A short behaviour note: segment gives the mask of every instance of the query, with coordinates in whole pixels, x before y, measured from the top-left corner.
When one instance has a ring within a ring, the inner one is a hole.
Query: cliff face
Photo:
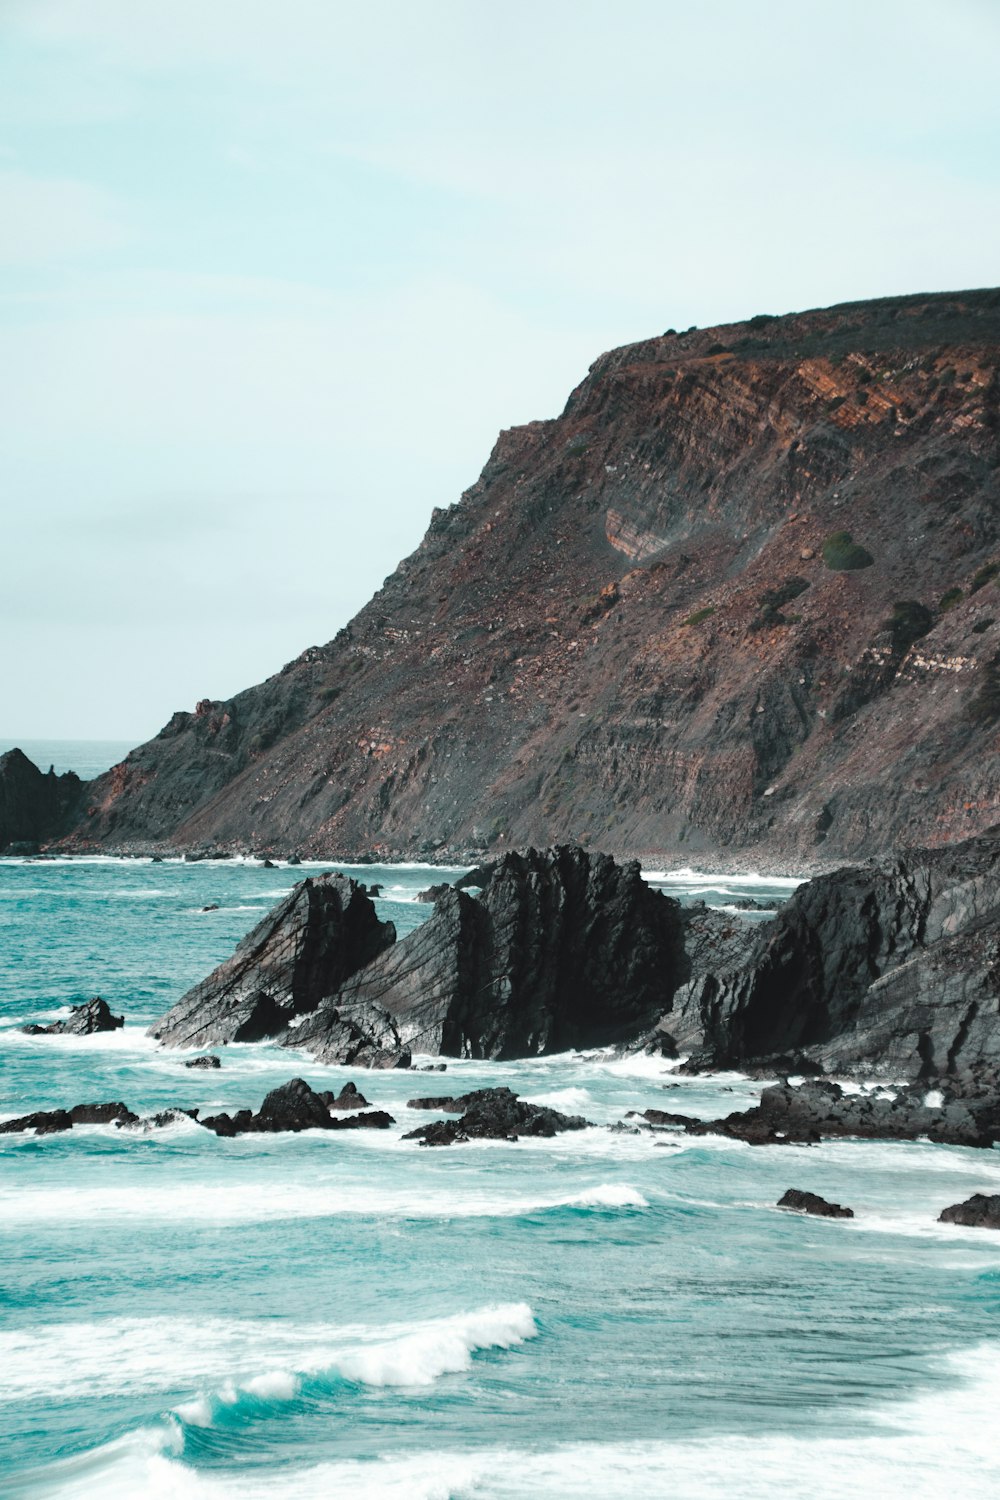
[[[716,861],[804,869],[877,852],[896,842],[936,844],[973,834],[996,820],[1000,777],[1000,537],[1000,291],[886,300],[651,339],[600,357],[558,418],[502,433],[480,480],[449,510],[435,511],[423,542],[346,629],[259,687],[181,715],[90,788],[68,840],[73,848],[204,844],[319,854],[445,854],[570,841],[676,863]]]

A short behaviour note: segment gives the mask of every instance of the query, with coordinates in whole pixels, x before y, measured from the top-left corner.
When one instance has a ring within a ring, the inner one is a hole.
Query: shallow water
[[[391,1131],[219,1139],[188,1122],[143,1137],[95,1126],[49,1137],[0,1137],[0,1258],[3,1286],[0,1358],[4,1493],[19,1496],[390,1497],[769,1497],[790,1481],[803,1497],[996,1495],[1000,1474],[993,1424],[1000,1346],[1000,1237],[936,1224],[939,1209],[976,1191],[1000,1191],[1000,1154],[921,1144],[856,1142],[762,1150],[719,1138],[611,1134],[605,1126],[649,1105],[710,1117],[751,1103],[759,1088],[736,1075],[678,1079],[662,1061],[566,1056],[505,1065],[449,1061],[445,1076],[329,1070],[269,1046],[223,1048],[220,1072],[192,1072],[145,1037],[145,1026],[215,964],[306,868],[99,860],[0,862],[0,1113],[119,1098],[135,1109],[257,1107],[267,1090],[298,1072],[317,1087],[339,1087],[349,1078],[399,1122]],[[430,1116],[406,1110],[408,1097],[498,1083],[590,1119],[594,1127],[550,1141],[485,1142],[433,1152],[400,1137]],[[15,1026],[98,993],[128,1018],[124,1032],[96,1038],[26,1038]],[[405,932],[427,915],[415,891],[454,872],[366,867],[358,876],[386,886],[379,910]],[[812,1190],[856,1209],[855,1221],[805,1220],[773,1206],[789,1185]],[[773,894],[775,883],[707,881],[693,873],[669,882],[687,900]]]

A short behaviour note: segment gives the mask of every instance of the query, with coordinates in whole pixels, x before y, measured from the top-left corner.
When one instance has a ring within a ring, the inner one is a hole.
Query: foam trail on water
[[[216,1388],[175,1409],[184,1422],[205,1427],[221,1407],[234,1405],[245,1396],[270,1402],[294,1398],[304,1377],[328,1376],[375,1386],[428,1386],[442,1375],[467,1369],[475,1351],[513,1346],[537,1335],[532,1309],[526,1303],[506,1303],[441,1318],[385,1325],[276,1324],[271,1320],[109,1319],[103,1322],[45,1325],[0,1333],[0,1402],[85,1395],[95,1398],[128,1393],[176,1390],[196,1382]],[[272,1367],[261,1371],[262,1356]]]

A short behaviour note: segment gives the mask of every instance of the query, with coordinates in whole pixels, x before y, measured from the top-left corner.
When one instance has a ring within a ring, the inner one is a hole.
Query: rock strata
[[[811,1192],[789,1188],[776,1205],[780,1208],[798,1211],[817,1216],[836,1218],[853,1218],[854,1214],[852,1209],[830,1202]]]
[[[449,1099],[446,1107],[462,1106],[462,1115],[458,1120],[436,1121],[407,1133],[403,1139],[418,1140],[425,1146],[440,1146],[480,1139],[498,1139],[516,1141],[520,1136],[551,1137],[564,1131],[584,1129],[589,1122],[579,1116],[568,1116],[548,1107],[529,1104],[523,1101],[508,1088],[478,1090],[459,1099]],[[426,1101],[418,1101],[414,1107],[426,1107]]]
[[[739,1066],[782,1054],[799,1059],[799,1066],[931,1082],[942,1079],[965,1090],[994,1091],[1000,1074],[1000,830],[993,831],[949,848],[914,850],[871,867],[847,867],[802,886],[769,924],[758,930],[744,960],[701,974],[674,997],[673,1010],[660,1024],[678,1030],[694,1050],[692,1067]]]
[[[939,1222],[955,1224],[960,1226],[1000,1230],[1000,1195],[973,1194],[967,1201],[945,1208],[939,1216]]]
[[[478,899],[449,886],[438,899],[429,920],[348,980],[333,1004],[339,1016],[356,1014],[357,1006],[376,1007],[376,1016],[390,1016],[400,1043],[414,1051],[450,1056],[514,1058],[625,1041],[653,1024],[689,970],[679,904],[644,884],[637,864],[618,865],[609,857],[568,846],[505,856],[491,867]],[[302,1025],[290,1042],[314,1049],[317,1025]]]
[[[313,1012],[325,997],[335,994],[347,979],[395,941],[395,928],[379,920],[369,897],[351,880],[335,873],[303,880],[240,942],[232,956],[181,998],[173,1008],[150,1028],[150,1034],[168,1046],[201,1047],[227,1042],[256,1041],[281,1035],[295,1018]]]
[[[46,1025],[32,1023],[20,1029],[28,1035],[89,1035],[124,1028],[124,1016],[114,1016],[106,1002],[99,996],[72,1008],[69,1018]]]

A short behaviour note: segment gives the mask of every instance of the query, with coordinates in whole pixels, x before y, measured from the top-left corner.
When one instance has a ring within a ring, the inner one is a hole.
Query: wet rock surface
[[[221,1062],[218,1056],[212,1054],[209,1054],[198,1057],[184,1060],[183,1066],[190,1069],[207,1070],[218,1070],[221,1066]]]
[[[644,884],[637,864],[617,865],[610,857],[571,847],[506,855],[489,870],[478,898],[450,887],[437,899],[431,919],[348,981],[337,1002],[363,1001],[391,1014],[401,1042],[415,1051],[450,1056],[513,1058],[624,1041],[655,1021],[689,970],[679,904]]]
[[[335,993],[347,978],[396,940],[393,924],[381,922],[370,899],[354,881],[336,873],[303,880],[240,942],[232,956],[189,991],[149,1031],[166,1046],[201,1047],[225,1042],[256,1041],[277,1036],[286,1031],[293,1018],[313,1012],[324,998]]]
[[[30,1035],[87,1035],[113,1031],[124,1027],[124,1016],[114,1016],[106,1002],[99,996],[89,1001],[71,1008],[71,1013],[68,1018],[48,1024],[33,1023],[21,1028],[24,1033]]]
[[[720,1134],[755,1145],[812,1145],[823,1139],[839,1137],[911,1140],[921,1138],[952,1145],[988,1148],[1000,1139],[1000,1099],[993,1093],[964,1096],[943,1092],[941,1105],[928,1105],[924,1087],[872,1093],[848,1092],[837,1083],[825,1080],[809,1080],[799,1085],[777,1084],[763,1090],[758,1106],[711,1121],[650,1109],[641,1115],[650,1124],[677,1127],[692,1135]]]
[[[801,1212],[816,1216],[834,1218],[853,1218],[854,1214],[852,1209],[831,1202],[812,1192],[789,1188],[778,1202],[777,1207]]]
[[[333,1118],[324,1096],[317,1093],[301,1078],[294,1078],[269,1093],[256,1114],[245,1108],[232,1115],[225,1113],[200,1119],[199,1123],[221,1136],[228,1137],[249,1133],[295,1133],[311,1129],[334,1130],[369,1128],[385,1129],[396,1122],[386,1112],[377,1110],[341,1118]]]
[[[963,1202],[944,1209],[939,1216],[939,1222],[949,1223],[967,1227],[1000,1230],[1000,1195],[975,1194]]]
[[[529,1104],[522,1100],[507,1087],[474,1091],[457,1099],[451,1097],[443,1107],[450,1109],[461,1108],[461,1119],[437,1121],[407,1133],[403,1139],[418,1140],[425,1146],[448,1145],[478,1139],[497,1139],[514,1141],[522,1136],[551,1137],[561,1132],[583,1129],[589,1124],[583,1117],[566,1115],[549,1107]],[[418,1101],[410,1107],[437,1107],[426,1101]]]
[[[675,1012],[683,1015],[683,1036],[694,1049],[688,1068],[741,1067],[783,1055],[798,1059],[798,1068],[848,1073],[867,1073],[994,1091],[1000,1068],[1000,831],[995,830],[949,848],[913,850],[877,865],[847,868],[818,878],[798,890],[768,925],[755,932],[748,955],[735,965],[720,964],[674,997]],[[670,1014],[660,1024],[671,1027]]]

